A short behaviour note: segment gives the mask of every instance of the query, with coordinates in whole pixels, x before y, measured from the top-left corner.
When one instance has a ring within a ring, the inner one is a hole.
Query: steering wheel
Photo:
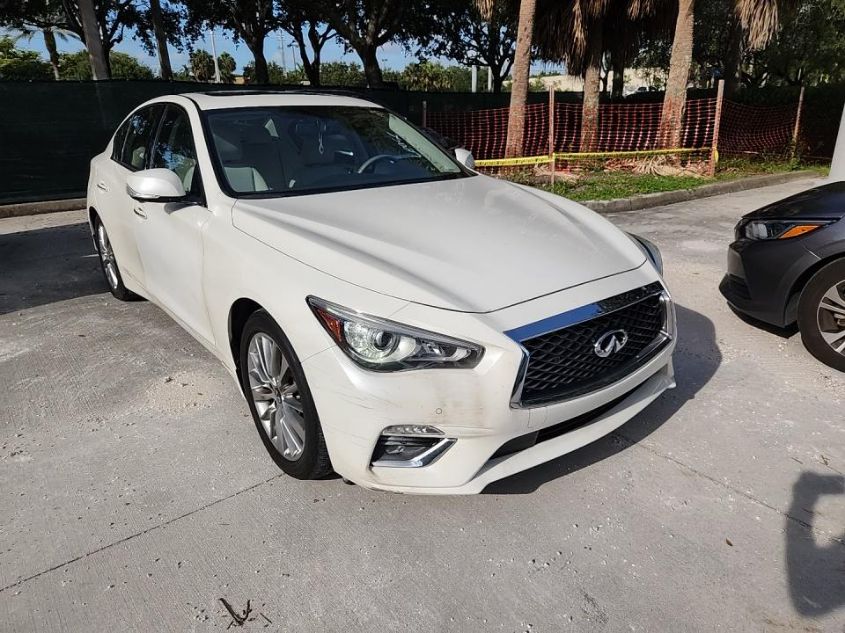
[[[418,158],[416,154],[409,153],[407,154],[392,155],[390,154],[380,154],[373,156],[368,159],[357,169],[357,173],[362,174],[368,168],[377,162],[384,160],[390,160],[395,163],[401,160],[405,160],[413,158]]]

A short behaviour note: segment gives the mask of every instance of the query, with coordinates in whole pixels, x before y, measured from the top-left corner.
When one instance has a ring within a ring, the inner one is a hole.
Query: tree
[[[234,78],[236,67],[236,60],[227,52],[223,52],[218,57],[218,66],[222,82],[229,84],[234,83]]]
[[[403,71],[395,74],[395,79],[402,89],[433,92],[440,91],[469,91],[471,84],[471,71],[466,67],[446,66],[428,61],[409,64]]]
[[[264,51],[264,42],[267,36],[281,26],[281,16],[273,0],[183,0],[187,8],[187,31],[197,38],[203,30],[210,26],[219,26],[231,32],[236,41],[243,41],[252,53],[254,60],[255,78],[257,83],[264,84],[269,82],[267,62]]]
[[[283,4],[283,11],[281,21],[281,28],[293,37],[296,43],[305,76],[311,86],[320,86],[321,82],[320,70],[321,66],[321,52],[326,43],[337,37],[335,30],[322,19],[319,4],[315,4],[312,0],[289,0]]]
[[[679,0],[677,17],[672,44],[668,78],[665,92],[658,137],[663,147],[679,147],[681,142],[681,126],[686,103],[686,91],[690,76],[694,40],[695,0]],[[735,8],[736,18],[745,34],[745,44],[750,51],[760,50],[765,47],[778,30],[779,21],[777,0],[729,0]],[[726,69],[725,74],[736,72],[732,69]]]
[[[50,79],[52,74],[50,64],[43,61],[37,52],[21,50],[15,47],[15,41],[9,37],[0,37],[0,80],[12,80],[25,81]]]
[[[95,10],[93,0],[77,0],[78,8],[83,40],[87,49],[94,80],[101,80],[110,78],[110,71],[108,61],[108,53],[105,49],[100,38],[99,27]]]
[[[464,0],[447,0],[441,4],[437,13],[438,29],[428,51],[439,57],[446,57],[466,66],[479,65],[488,67],[491,71],[493,92],[501,93],[503,82],[508,75],[513,64],[515,50],[516,32],[517,3],[511,0],[503,0],[492,5],[488,19],[483,18],[477,6]]]
[[[514,157],[522,155],[525,125],[525,110],[530,74],[531,54],[536,6],[536,0],[520,0],[515,51],[512,73],[512,78],[507,135],[505,153],[505,157]],[[488,20],[492,19],[495,5],[498,0],[476,0],[477,5],[483,17]]]
[[[400,42],[408,48],[415,41],[426,43],[436,28],[430,7],[421,2],[408,2],[404,0],[339,0],[319,4],[326,21],[337,33],[348,49],[356,52],[363,63],[363,68],[367,83],[372,88],[384,88],[382,72],[377,57],[377,52],[380,47],[390,42]]]
[[[152,70],[132,56],[121,52],[111,51],[110,60],[111,75],[113,79],[132,80],[146,80],[155,78]],[[60,60],[61,78],[67,80],[92,80],[92,71],[88,56],[87,51],[79,51],[74,53],[66,53],[60,54]]]
[[[196,81],[205,82],[211,81],[215,77],[214,59],[211,54],[201,48],[190,52],[189,59],[190,73]]]

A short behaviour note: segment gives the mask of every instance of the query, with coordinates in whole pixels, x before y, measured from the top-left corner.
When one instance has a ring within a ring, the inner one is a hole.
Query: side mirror
[[[143,170],[130,174],[127,178],[127,193],[134,199],[140,201],[173,202],[183,200],[187,195],[181,180],[173,171],[162,168]]]
[[[462,147],[454,148],[454,154],[458,161],[466,167],[470,169],[475,169],[475,162],[472,153],[468,150]]]

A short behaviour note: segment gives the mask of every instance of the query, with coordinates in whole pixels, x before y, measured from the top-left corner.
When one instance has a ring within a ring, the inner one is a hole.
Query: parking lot
[[[812,185],[804,181],[610,217],[613,221],[662,247],[668,283],[678,304],[680,340],[675,357],[678,386],[612,435],[575,453],[490,486],[475,497],[422,497],[371,492],[333,479],[307,483],[283,477],[267,456],[236,386],[219,363],[157,308],[147,302],[121,303],[107,294],[82,211],[0,221],[0,631],[222,631],[234,622],[220,598],[238,612],[251,608],[241,630],[330,631],[845,631],[845,376],[814,361],[797,336],[757,328],[732,314],[717,291],[734,225],[742,213]]]

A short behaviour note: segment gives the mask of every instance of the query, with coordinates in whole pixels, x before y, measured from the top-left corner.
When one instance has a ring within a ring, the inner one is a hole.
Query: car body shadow
[[[785,520],[785,530],[786,568],[790,598],[794,609],[800,614],[811,617],[825,615],[845,605],[845,532],[826,539],[814,534],[814,521],[817,514],[816,505],[820,498],[826,495],[836,495],[845,496],[845,475],[826,475],[804,471],[793,486],[792,502]],[[820,546],[819,541],[824,539],[828,541]]]
[[[87,223],[77,223],[0,235],[0,315],[69,299],[106,292],[108,288],[102,274]]]
[[[489,484],[484,490],[484,494],[530,494],[547,482],[580,470],[607,458],[644,439],[664,424],[688,401],[694,399],[698,391],[712,378],[722,361],[722,356],[716,343],[714,325],[710,319],[701,314],[677,305],[679,340],[674,356],[677,387],[667,392],[629,421],[607,436],[573,452],[504,479]]]
[[[758,329],[777,336],[784,339],[790,338],[798,332],[798,327],[796,322],[785,327],[781,327],[767,323],[737,310],[732,305],[728,303],[728,307],[741,321]]]

